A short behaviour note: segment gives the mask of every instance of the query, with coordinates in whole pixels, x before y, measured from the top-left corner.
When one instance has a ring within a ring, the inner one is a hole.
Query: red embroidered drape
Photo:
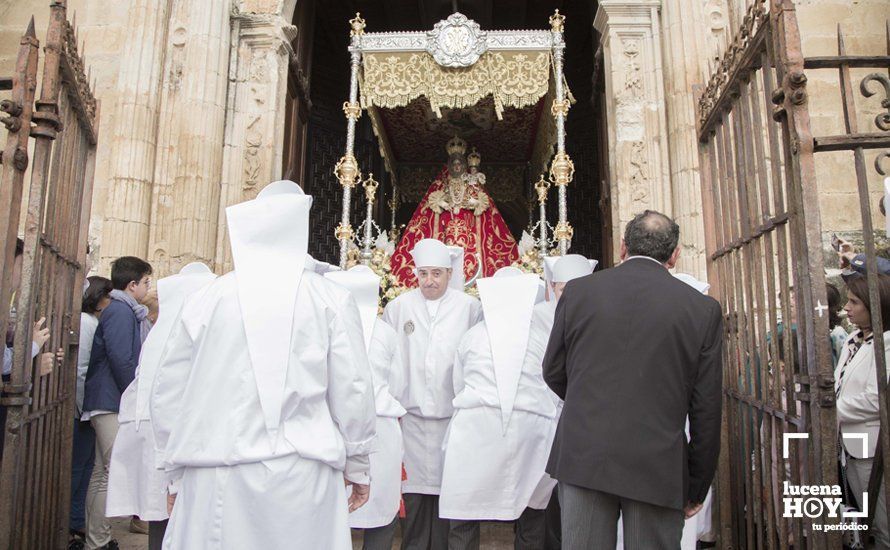
[[[464,273],[467,280],[477,273],[480,257],[482,264],[481,277],[491,276],[499,268],[510,265],[519,258],[516,242],[493,201],[489,198],[490,205],[478,218],[471,210],[461,209],[457,215],[447,210],[437,216],[426,204],[431,193],[444,189],[448,176],[447,168],[431,185],[415,211],[396,248],[391,261],[392,271],[401,285],[413,287],[418,284],[413,272],[414,264],[410,252],[418,241],[424,238],[436,238],[447,244],[463,247],[465,252],[464,263]],[[484,188],[479,187],[477,192],[488,196]]]

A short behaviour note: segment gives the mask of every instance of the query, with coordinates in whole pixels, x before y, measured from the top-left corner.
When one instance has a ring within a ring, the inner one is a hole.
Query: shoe
[[[67,550],[84,550],[85,546],[85,532],[74,529],[69,529],[69,540]]]
[[[138,517],[132,517],[129,526],[129,532],[138,534],[142,534],[146,535],[149,533],[148,524],[147,522],[137,518]]]
[[[99,550],[120,550],[118,542],[114,539],[111,539],[106,545],[102,546]]]

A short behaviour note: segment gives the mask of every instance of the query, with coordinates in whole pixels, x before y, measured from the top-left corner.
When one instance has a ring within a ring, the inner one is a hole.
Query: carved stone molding
[[[636,214],[645,209],[656,209],[671,215],[671,192],[668,159],[666,108],[662,69],[660,0],[601,0],[594,23],[601,36],[602,69],[605,82],[605,100],[608,134],[610,201],[614,252],[620,249],[619,242],[625,224]]]

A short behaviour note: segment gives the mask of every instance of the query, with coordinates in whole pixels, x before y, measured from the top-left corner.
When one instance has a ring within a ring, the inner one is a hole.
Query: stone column
[[[683,248],[677,269],[703,279],[707,277],[705,236],[702,215],[702,200],[697,141],[697,131],[693,90],[695,86],[706,82],[709,76],[709,60],[717,55],[725,38],[726,26],[726,8],[722,0],[689,1],[685,0],[663,0],[662,19],[664,49],[673,54],[665,56],[665,90],[668,121],[670,173],[672,185],[673,215],[681,229],[681,244]]]
[[[149,259],[156,267],[157,277],[173,273],[189,261],[202,261],[214,268],[218,223],[224,135],[230,47],[230,0],[174,0],[170,18],[158,133],[158,147],[149,249]]]
[[[161,93],[161,77],[164,64],[169,14],[167,1],[149,0],[135,0],[129,12],[127,27],[129,36],[121,53],[118,87],[119,99],[113,110],[114,123],[112,135],[102,141],[110,145],[112,169],[99,251],[100,263],[97,267],[100,273],[109,273],[111,260],[123,255],[135,255],[148,258],[149,231],[158,131],[158,116]]]
[[[229,70],[230,87],[226,115],[225,143],[218,227],[216,237],[215,260],[220,273],[233,268],[225,221],[225,207],[254,197],[267,183],[281,178],[285,117],[289,65],[293,55],[291,44],[299,30],[275,13],[261,13],[239,12],[233,15],[232,30],[232,55]],[[264,6],[251,6],[263,10]],[[278,8],[270,5],[268,9]]]
[[[608,133],[608,150],[611,191],[613,248],[617,260],[624,227],[634,215],[646,209],[654,209],[670,215],[673,211],[667,140],[667,126],[662,58],[660,14],[661,0],[601,0],[593,25],[601,33],[605,75],[605,91]]]

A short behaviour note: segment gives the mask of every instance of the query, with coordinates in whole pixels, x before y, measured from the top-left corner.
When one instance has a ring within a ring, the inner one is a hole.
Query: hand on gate
[[[45,343],[49,340],[50,334],[50,328],[41,326],[46,322],[46,317],[41,317],[33,326],[32,337],[33,341],[37,346],[38,349],[42,348]]]
[[[685,518],[688,519],[696,515],[703,507],[703,503],[693,503],[689,502],[684,509]]]

